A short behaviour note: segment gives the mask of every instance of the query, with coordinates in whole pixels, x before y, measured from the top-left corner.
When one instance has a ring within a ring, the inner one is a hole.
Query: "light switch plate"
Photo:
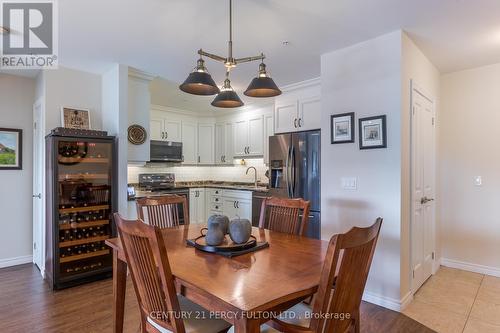
[[[357,188],[357,178],[355,177],[343,177],[341,180],[342,189],[349,190],[356,190]]]
[[[474,179],[474,185],[477,186],[482,186],[482,176],[475,176]]]

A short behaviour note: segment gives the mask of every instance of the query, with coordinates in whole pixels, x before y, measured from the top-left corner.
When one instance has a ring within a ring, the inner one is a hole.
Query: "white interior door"
[[[44,233],[45,211],[44,170],[45,159],[44,134],[43,101],[39,100],[33,106],[33,195],[32,199],[33,203],[33,262],[39,267],[43,276],[44,268],[44,243],[45,237]]]
[[[434,260],[435,242],[434,238],[435,230],[435,142],[434,108],[433,101],[414,87],[412,93],[412,206],[411,236],[412,268],[412,289],[414,293],[432,274]]]

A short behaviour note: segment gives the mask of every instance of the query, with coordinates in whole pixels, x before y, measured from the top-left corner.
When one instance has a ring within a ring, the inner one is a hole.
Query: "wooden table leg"
[[[235,333],[259,333],[260,331],[260,321],[258,320],[247,318],[241,318],[236,321],[235,326]]]
[[[122,333],[123,331],[125,299],[126,289],[127,265],[126,263],[118,258],[118,254],[116,250],[113,251],[113,318],[113,333]]]

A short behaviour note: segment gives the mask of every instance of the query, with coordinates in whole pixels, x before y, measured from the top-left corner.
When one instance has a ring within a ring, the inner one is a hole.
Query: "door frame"
[[[410,194],[409,198],[410,202],[410,208],[409,241],[410,241],[409,248],[410,257],[409,258],[409,268],[410,288],[412,295],[418,290],[414,290],[413,281],[413,233],[412,229],[414,214],[413,215],[415,199],[413,198],[414,194],[414,185],[413,178],[414,166],[413,159],[414,143],[413,139],[414,127],[413,113],[414,93],[417,93],[432,103],[432,111],[434,122],[433,130],[434,134],[433,147],[434,161],[433,159],[434,179],[434,192],[435,198],[437,197],[436,180],[436,123],[436,100],[434,96],[428,92],[413,79],[410,79],[410,106],[409,110],[410,114],[410,175]],[[439,267],[439,261],[436,254],[436,211],[437,201],[434,202],[435,208],[433,211],[432,228],[432,244],[434,256],[433,255],[432,272],[432,276],[436,273]]]
[[[41,192],[41,208],[40,206],[41,215],[39,219],[38,218],[39,223],[37,226],[37,219],[34,218],[38,212],[33,208],[33,261],[39,268],[43,278],[45,275],[45,228],[46,204],[45,164],[45,143],[44,139],[45,133],[45,101],[44,97],[40,97],[33,105],[33,173],[39,173],[40,177]],[[39,158],[37,160],[36,150],[37,146],[40,154]],[[35,129],[35,119],[40,121]],[[33,190],[35,190],[35,180],[33,183]],[[37,115],[37,109],[40,114]],[[33,180],[36,179],[34,175]]]

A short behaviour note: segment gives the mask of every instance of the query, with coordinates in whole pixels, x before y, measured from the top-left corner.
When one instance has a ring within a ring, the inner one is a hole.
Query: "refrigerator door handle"
[[[292,163],[291,164],[291,195],[292,193],[291,197],[294,197],[295,195],[296,183],[296,175],[295,150],[295,146],[292,145],[291,150],[291,159]]]
[[[289,180],[290,172],[289,168],[290,158],[290,154],[291,150],[289,146],[287,153],[287,155],[285,165],[285,170],[286,174],[285,177],[287,190],[287,194],[290,199],[290,184]]]

